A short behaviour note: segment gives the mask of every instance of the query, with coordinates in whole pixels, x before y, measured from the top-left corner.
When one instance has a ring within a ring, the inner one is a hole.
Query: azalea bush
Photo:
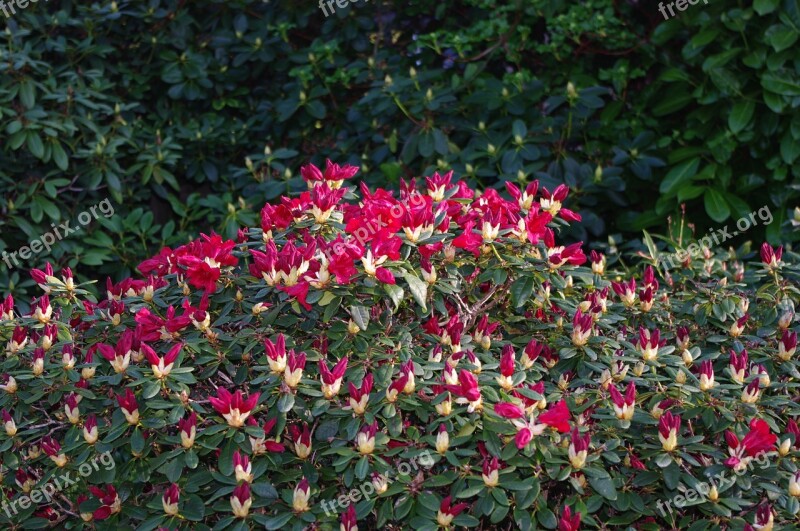
[[[2,491],[0,522],[5,529],[372,529],[503,528],[572,530],[628,526],[638,529],[795,529],[800,497],[797,360],[798,255],[765,244],[760,254],[704,249],[705,257],[670,271],[654,268],[664,250],[651,243],[638,260],[558,243],[560,231],[582,218],[567,207],[569,189],[527,186],[477,192],[448,172],[405,183],[396,191],[347,185],[358,168],[330,163],[323,169],[308,164],[300,171],[308,190],[264,206],[258,226],[241,228],[235,240],[209,234],[141,262],[138,276],[105,284],[104,296],[96,301],[68,270],[36,269],[30,274],[41,290],[27,312],[19,312],[10,294],[0,307],[0,334],[7,348],[0,371]],[[66,473],[75,478],[38,503],[32,495]],[[676,498],[711,481],[702,498],[680,504]]]

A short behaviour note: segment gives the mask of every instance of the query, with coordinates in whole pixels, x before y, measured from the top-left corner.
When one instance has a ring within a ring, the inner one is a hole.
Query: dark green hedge
[[[393,185],[421,169],[451,168],[477,186],[539,178],[548,188],[566,180],[585,221],[571,237],[639,236],[644,227],[667,235],[667,217],[680,224],[680,203],[687,203],[687,219],[702,229],[722,226],[766,205],[776,220],[765,228],[770,241],[793,239],[780,232],[797,201],[800,164],[799,0],[698,3],[665,23],[655,3],[591,0],[579,3],[555,0],[360,1],[327,17],[311,2],[226,0],[222,1],[38,2],[7,20],[0,51],[0,191],[0,247],[11,252],[108,197],[116,204],[115,216],[89,224],[81,235],[61,239],[47,257],[41,253],[23,268],[40,265],[46,258],[77,269],[78,276],[123,275],[159,246],[185,240],[188,228],[232,234],[240,223],[257,224],[257,205],[301,187],[298,167],[309,159],[321,164],[325,157],[361,165],[366,182]],[[26,290],[27,275],[0,263],[0,285]],[[748,237],[763,236],[764,224],[748,231]]]

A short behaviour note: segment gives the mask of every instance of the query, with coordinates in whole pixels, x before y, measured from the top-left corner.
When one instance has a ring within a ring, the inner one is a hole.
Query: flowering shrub
[[[260,227],[242,229],[234,242],[213,234],[162,252],[138,266],[144,276],[106,284],[106,298],[94,302],[69,271],[33,270],[32,277],[43,291],[27,315],[17,315],[11,295],[2,303],[0,329],[6,348],[0,387],[4,434],[0,434],[5,502],[0,513],[4,528],[270,529],[509,527],[571,530],[630,525],[638,529],[797,526],[800,490],[796,344],[797,255],[764,245],[760,262],[746,267],[736,256],[717,256],[706,249],[706,260],[661,275],[651,266],[609,273],[614,258],[592,252],[590,264],[580,244],[558,245],[557,231],[580,217],[563,206],[569,190],[507,187],[509,200],[490,189],[479,195],[448,173],[405,184],[399,193],[346,186],[356,168],[331,164],[301,169],[310,190],[262,209]],[[39,487],[70,472],[73,478],[44,499],[33,497]],[[82,468],[101,454],[113,457],[113,467]],[[657,263],[659,250],[651,243],[646,261]]]

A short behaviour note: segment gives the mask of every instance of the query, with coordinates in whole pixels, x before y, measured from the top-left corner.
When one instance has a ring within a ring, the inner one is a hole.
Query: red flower
[[[726,459],[725,464],[730,467],[735,468],[747,462],[746,457],[751,458],[774,449],[777,436],[771,432],[769,425],[763,419],[753,419],[750,423],[750,430],[740,442],[734,432],[728,431],[724,434],[728,444],[730,457]]]
[[[580,527],[581,513],[577,512],[573,515],[569,506],[565,506],[561,517],[558,523],[558,531],[578,531]]]
[[[248,397],[244,397],[241,390],[237,390],[232,394],[220,386],[217,390],[217,397],[209,397],[209,401],[214,409],[225,418],[229,425],[233,427],[242,427],[245,421],[255,407],[261,394],[259,393],[252,394]]]
[[[104,520],[113,514],[118,513],[121,509],[121,502],[113,485],[108,484],[103,489],[92,485],[88,486],[89,491],[103,504],[101,507],[94,511],[93,516],[94,520]]]

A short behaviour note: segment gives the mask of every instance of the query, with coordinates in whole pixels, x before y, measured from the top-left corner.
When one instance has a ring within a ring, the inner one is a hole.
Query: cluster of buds
[[[188,449],[193,446],[197,432],[197,414],[193,410],[187,418],[183,418],[178,421],[179,433],[181,440],[181,444],[183,448]]]
[[[295,452],[298,458],[305,459],[312,453],[312,444],[311,433],[307,424],[303,423],[303,429],[301,430],[294,424],[289,427],[289,433],[292,440]]]
[[[297,354],[294,350],[290,350],[287,356],[286,368],[283,373],[284,381],[288,387],[293,389],[297,387],[302,379],[306,361],[306,354],[304,353]]]
[[[499,484],[499,470],[500,466],[499,459],[496,457],[489,458],[487,455],[484,459],[482,470],[482,478],[486,487],[493,488]]]
[[[491,347],[492,335],[498,327],[500,323],[499,322],[489,323],[487,315],[483,315],[476,326],[476,329],[473,335],[473,341],[478,344],[485,350],[487,350]]]
[[[304,476],[295,488],[293,492],[292,505],[293,509],[297,514],[309,510],[310,486],[308,481]]]
[[[591,314],[584,315],[579,308],[576,312],[573,319],[573,329],[571,337],[573,345],[577,347],[581,347],[587,344],[592,333],[593,323],[593,318]]]
[[[28,343],[28,336],[27,331],[24,327],[16,326],[13,331],[11,338],[7,344],[6,351],[8,355],[14,355],[21,351]]]
[[[626,307],[630,307],[635,304],[636,296],[636,282],[634,278],[632,278],[627,282],[624,281],[620,282],[612,282],[612,289],[620,298],[622,302]]]
[[[659,347],[664,345],[665,341],[660,341],[660,330],[656,329],[652,332],[640,326],[639,335],[639,340],[636,345],[645,362],[654,361],[657,359]]]
[[[609,391],[611,396],[613,408],[618,419],[628,421],[632,419],[635,411],[636,389],[634,382],[630,382],[628,385],[624,396],[618,391],[614,385],[609,385]]]
[[[447,528],[452,524],[453,519],[470,505],[464,502],[455,505],[451,505],[452,499],[450,495],[441,501],[437,516],[437,523],[441,526]]]
[[[577,426],[572,431],[568,452],[568,456],[571,465],[574,469],[579,470],[584,467],[588,453],[588,451],[591,440],[589,432],[581,436]]]
[[[243,395],[241,390],[237,390],[232,394],[220,386],[217,390],[217,397],[210,397],[209,401],[214,409],[226,420],[229,426],[236,428],[244,426],[246,420],[258,402],[261,393],[256,393],[246,397]]]
[[[169,516],[174,516],[178,515],[179,511],[178,505],[180,497],[180,491],[179,487],[176,483],[172,483],[164,492],[162,496],[162,506],[165,514]]]
[[[333,398],[339,393],[348,362],[347,357],[342,357],[330,371],[324,359],[319,359],[319,371],[322,384],[322,391],[325,398],[329,400]]]
[[[74,425],[80,423],[80,413],[78,403],[81,396],[74,393],[70,393],[66,396],[64,408],[65,414],[70,423]]]
[[[249,439],[253,455],[261,455],[269,452],[276,453],[280,453],[284,451],[284,447],[277,439],[270,438],[270,434],[277,423],[277,417],[266,421],[262,429],[264,436],[257,436],[249,435]],[[251,426],[258,426],[258,422],[252,417],[248,417],[247,424]]]
[[[132,391],[128,388],[126,388],[125,393],[121,395],[117,395],[117,400],[123,414],[130,425],[137,425],[139,422],[139,417],[138,404]]]
[[[182,344],[178,343],[171,348],[167,354],[163,357],[158,356],[152,348],[144,343],[141,343],[141,351],[150,364],[155,378],[160,380],[165,378],[169,375],[180,352]]]
[[[230,504],[234,517],[239,518],[243,518],[247,517],[252,502],[249,483],[243,482],[238,485],[234,490],[230,499]]]
[[[778,357],[783,361],[789,361],[794,355],[796,351],[798,340],[797,333],[789,330],[784,330],[783,334],[778,343]]]
[[[503,348],[499,366],[500,374],[496,379],[498,383],[504,390],[509,391],[514,387],[513,378],[515,370],[515,354],[513,345],[509,344]]]
[[[671,412],[667,411],[660,418],[658,428],[659,432],[658,437],[662,444],[662,448],[667,452],[672,452],[678,445],[678,441],[677,439],[681,423],[681,419],[679,415],[673,415]]]
[[[89,414],[84,422],[83,431],[83,436],[88,445],[92,445],[96,443],[99,437],[97,419],[95,414]]]
[[[41,444],[42,451],[55,463],[57,467],[62,467],[66,466],[68,460],[66,455],[61,452],[61,446],[56,440],[49,436],[42,439]]]
[[[17,428],[15,422],[13,418],[7,410],[4,407],[0,412],[0,416],[2,416],[4,427],[6,433],[9,437],[13,437],[17,432]]]
[[[233,462],[235,477],[237,482],[241,482],[252,483],[254,478],[252,472],[252,465],[247,454],[243,454],[236,450],[233,456]]]
[[[364,377],[360,388],[357,388],[352,382],[348,382],[349,398],[349,407],[353,410],[354,416],[363,415],[366,411],[369,399],[369,397],[373,387],[373,375],[369,373]]]
[[[699,386],[700,390],[705,391],[711,390],[716,385],[713,365],[711,360],[705,360],[700,365],[698,370],[699,378]]]
[[[357,435],[356,442],[357,448],[360,454],[365,455],[369,455],[373,453],[375,448],[375,439],[378,427],[377,421],[371,424],[365,425],[361,428]]]
[[[729,333],[732,338],[736,338],[742,335],[747,321],[749,318],[749,314],[744,314],[742,317],[734,321],[729,329]]]

